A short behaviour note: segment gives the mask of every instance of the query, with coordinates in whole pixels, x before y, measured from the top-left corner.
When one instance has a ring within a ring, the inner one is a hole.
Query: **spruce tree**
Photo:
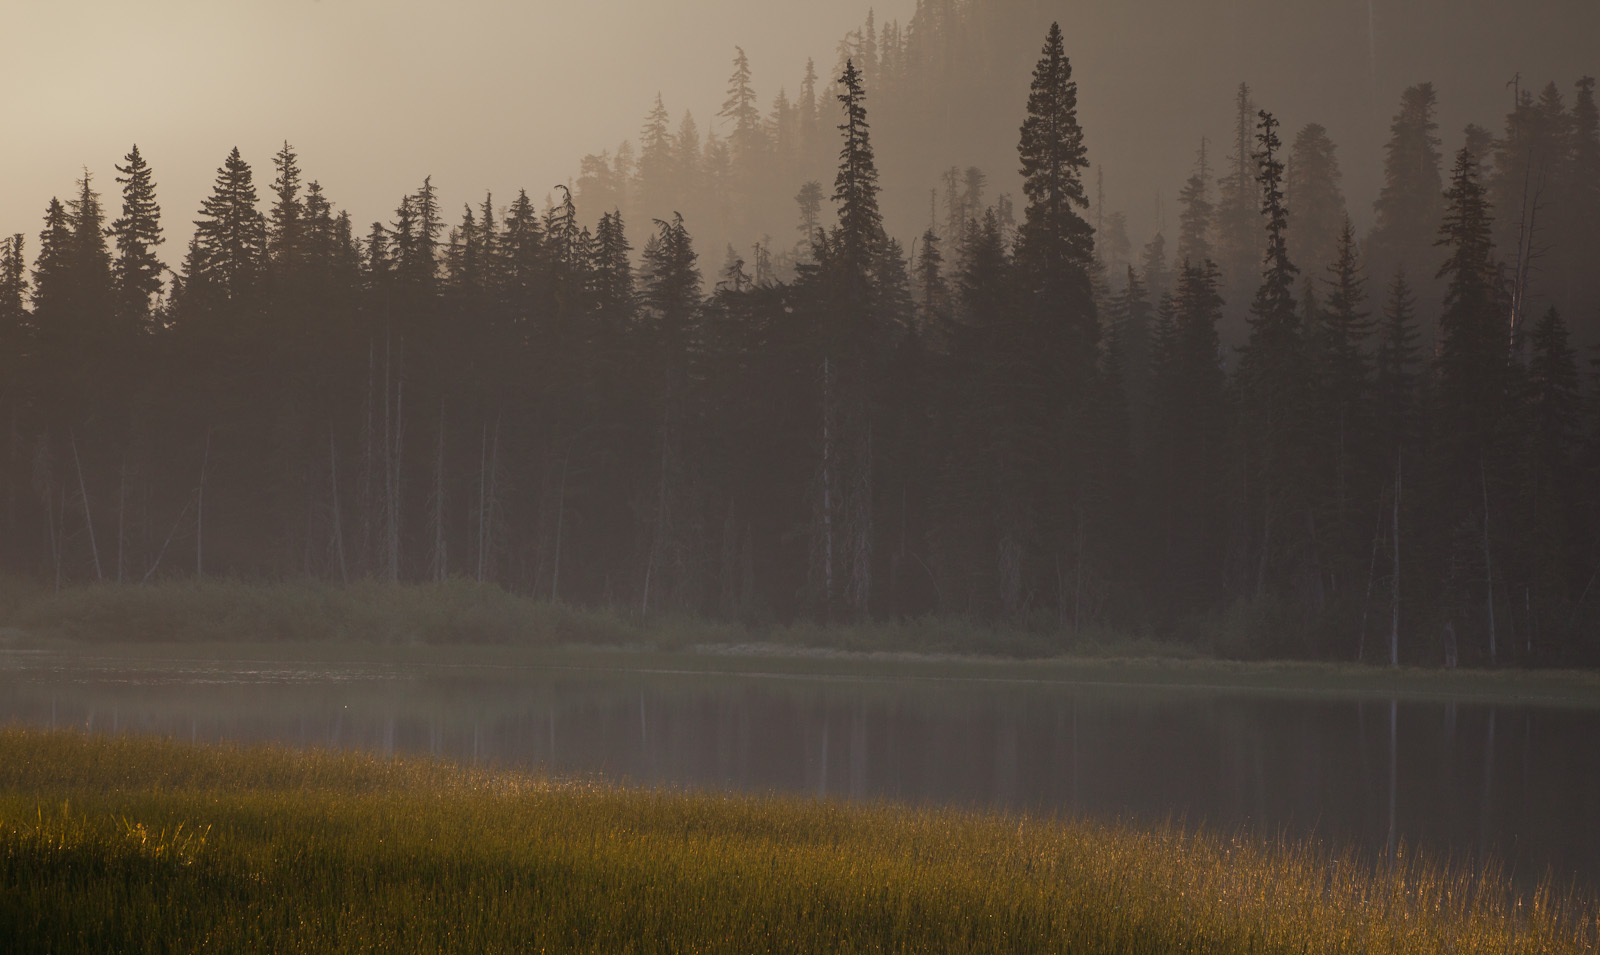
[[[249,300],[258,289],[264,263],[266,235],[263,217],[256,207],[258,201],[251,170],[235,146],[217,172],[212,194],[203,201],[185,269],[186,293],[207,302],[239,302]]]
[[[154,249],[164,242],[152,171],[135,144],[125,158],[127,165],[115,167],[122,175],[115,180],[123,185],[122,216],[111,224],[111,235],[118,251],[112,268],[119,321],[138,330],[150,330],[153,300],[162,292],[164,268]]]
[[[1180,194],[1180,230],[1176,262],[1204,263],[1213,257],[1210,238],[1216,208],[1210,199],[1210,170],[1207,159],[1206,141],[1202,139],[1194,170]]]
[[[1449,256],[1436,275],[1448,282],[1439,325],[1440,339],[1437,354],[1441,407],[1448,409],[1454,420],[1450,430],[1481,452],[1503,408],[1510,332],[1502,320],[1492,239],[1492,218],[1476,159],[1467,147],[1458,152],[1446,197],[1447,205],[1436,244],[1447,248]]]
[[[48,204],[44,218],[45,226],[40,235],[40,250],[34,266],[32,303],[35,325],[51,334],[56,334],[62,323],[71,321],[70,313],[74,300],[72,285],[73,235],[68,209],[54,196]]]
[[[1310,275],[1317,275],[1333,264],[1342,226],[1347,218],[1344,199],[1340,186],[1342,176],[1336,155],[1336,148],[1323,125],[1312,123],[1302,128],[1295,138],[1287,167],[1286,202],[1294,210],[1295,224],[1288,237],[1290,258]]]
[[[99,338],[111,331],[112,277],[112,259],[106,243],[105,218],[99,195],[92,187],[92,177],[86,169],[76,198],[67,202],[73,236],[71,249],[74,321],[93,337],[84,344],[97,347],[109,344]]]
[[[302,236],[304,207],[300,197],[301,174],[296,155],[287,141],[273,159],[276,175],[272,187],[274,201],[267,220],[267,253],[279,278],[288,278],[299,271],[304,253]]]
[[[1320,577],[1320,572],[1304,561],[1319,556],[1296,546],[1309,528],[1305,509],[1309,503],[1308,477],[1310,400],[1305,331],[1293,292],[1297,270],[1287,252],[1288,213],[1283,194],[1284,169],[1276,119],[1265,110],[1259,112],[1257,176],[1267,240],[1261,281],[1250,307],[1250,334],[1238,371],[1245,416],[1245,439],[1252,499],[1245,502],[1249,512],[1252,589],[1258,599],[1267,596],[1273,583],[1286,577]],[[1290,567],[1285,558],[1299,553],[1301,561]]]
[[[751,72],[749,62],[742,48],[736,47],[734,71],[729,80],[726,98],[718,115],[732,123],[730,139],[733,161],[742,174],[753,175],[757,164],[766,152],[767,142],[757,102],[757,96],[751,84]]]
[[[1523,657],[1550,656],[1569,638],[1571,583],[1580,559],[1580,541],[1572,517],[1578,502],[1577,428],[1582,404],[1575,359],[1568,342],[1567,327],[1554,307],[1547,310],[1531,331],[1527,372],[1524,427],[1527,441],[1519,483],[1525,520],[1526,576],[1528,582],[1523,609],[1528,616],[1521,627]]]
[[[1231,154],[1227,157],[1228,171],[1218,180],[1219,196],[1216,212],[1216,255],[1223,279],[1224,298],[1233,304],[1222,332],[1224,343],[1231,346],[1242,343],[1247,325],[1242,313],[1259,277],[1259,218],[1261,203],[1253,140],[1257,112],[1248,85],[1240,83],[1235,95],[1235,127]]]
[[[1377,345],[1374,355],[1374,396],[1379,440],[1384,461],[1394,458],[1415,436],[1419,410],[1420,335],[1416,324],[1416,300],[1404,271],[1398,270],[1389,286]]]
[[[882,248],[885,238],[878,203],[878,175],[870,141],[861,73],[849,60],[840,79],[841,92],[837,98],[844,108],[844,121],[838,128],[844,135],[834,187],[833,201],[838,205],[838,225],[834,234],[834,249],[841,265],[863,276],[867,274]]]
[[[669,115],[658,92],[639,137],[640,149],[637,169],[639,209],[647,215],[662,215],[670,205],[677,182],[673,145],[669,125]]]
[[[1390,127],[1391,137],[1385,147],[1384,181],[1379,198],[1374,202],[1375,222],[1366,244],[1369,262],[1375,274],[1392,275],[1401,270],[1408,276],[1421,276],[1431,286],[1435,265],[1429,250],[1438,228],[1442,210],[1441,197],[1444,191],[1436,121],[1437,95],[1431,82],[1407,88]]]

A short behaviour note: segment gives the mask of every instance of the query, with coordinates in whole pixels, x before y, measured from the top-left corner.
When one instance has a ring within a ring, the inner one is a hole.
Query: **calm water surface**
[[[815,794],[821,797],[972,806],[1262,832],[1323,840],[1377,854],[1398,842],[1473,864],[1492,853],[1525,885],[1546,875],[1589,892],[1600,888],[1600,710],[1272,695],[1246,691],[1091,686],[986,680],[870,679],[667,672],[558,666],[492,669],[410,666],[166,662],[142,664],[9,651],[0,655],[0,721],[203,740],[258,741],[440,755],[456,760],[566,774],[593,774],[630,784]]]

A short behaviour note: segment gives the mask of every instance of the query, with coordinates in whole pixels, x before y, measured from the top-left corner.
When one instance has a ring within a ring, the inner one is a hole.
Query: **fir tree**
[[[1180,233],[1176,258],[1178,262],[1202,263],[1212,258],[1210,235],[1216,208],[1210,200],[1210,171],[1207,159],[1206,141],[1202,139],[1195,168],[1180,194]]]
[[[48,204],[44,218],[45,226],[40,235],[40,250],[34,266],[32,303],[35,323],[44,328],[58,327],[63,321],[70,321],[69,312],[73,305],[72,275],[73,257],[73,235],[70,217],[66,208],[58,199],[53,197]]]
[[[669,115],[658,92],[639,137],[640,147],[637,172],[640,209],[647,214],[658,214],[670,203],[676,181],[674,151],[669,125]]]
[[[1390,283],[1374,358],[1374,398],[1384,459],[1393,458],[1413,437],[1418,420],[1420,351],[1415,315],[1416,301],[1404,271],[1399,270]]]
[[[844,108],[845,120],[838,128],[844,135],[834,187],[833,201],[838,205],[838,224],[834,238],[836,253],[842,263],[864,275],[880,251],[885,238],[878,203],[878,176],[870,142],[861,74],[848,60],[840,80],[841,92],[837,98]]]
[[[122,175],[115,180],[123,185],[122,216],[111,224],[111,235],[118,251],[112,268],[119,321],[139,330],[148,330],[151,322],[152,302],[162,292],[164,268],[154,249],[164,242],[152,171],[135,144],[125,158],[127,165],[115,167]]]
[[[1438,96],[1430,82],[1405,89],[1400,107],[1391,124],[1391,137],[1385,147],[1384,182],[1379,198],[1374,203],[1376,219],[1368,244],[1371,263],[1386,275],[1402,270],[1409,275],[1431,276],[1433,269],[1424,254],[1437,230],[1441,209],[1440,198],[1444,190],[1435,116]]]
[[[78,183],[79,190],[76,198],[68,202],[69,216],[73,235],[71,248],[72,296],[76,322],[96,335],[103,334],[109,324],[112,289],[112,259],[105,241],[107,231],[99,194],[92,189],[92,176],[86,171]]]
[[[273,160],[276,174],[272,187],[274,201],[267,220],[267,254],[280,278],[290,276],[299,270],[304,252],[302,236],[304,208],[300,196],[302,174],[292,148],[286,140]]]
[[[1492,219],[1474,155],[1465,147],[1457,155],[1437,244],[1449,249],[1449,256],[1436,275],[1448,283],[1439,325],[1440,339],[1437,356],[1441,403],[1457,417],[1453,430],[1477,444],[1486,440],[1504,401],[1509,331],[1501,320],[1491,235]]]
[[[1233,151],[1228,157],[1229,171],[1219,181],[1219,199],[1216,211],[1216,245],[1217,261],[1224,280],[1225,298],[1240,306],[1247,301],[1259,275],[1259,214],[1261,202],[1252,136],[1257,114],[1248,85],[1241,83],[1236,91]],[[1222,334],[1226,344],[1239,345],[1245,323],[1232,316]]]
[[[1300,130],[1291,149],[1288,165],[1285,201],[1295,212],[1295,224],[1288,237],[1290,258],[1313,276],[1333,264],[1342,226],[1347,218],[1344,199],[1340,187],[1342,176],[1336,156],[1336,148],[1323,126],[1312,122]]]
[[[263,265],[266,237],[263,217],[257,209],[257,195],[253,183],[251,169],[235,147],[218,170],[212,194],[203,201],[188,259],[185,264],[186,290],[225,302],[248,300],[257,290]]]
[[[751,84],[751,74],[749,62],[742,48],[737,47],[733,73],[729,80],[727,96],[718,115],[731,123],[733,127],[730,137],[735,167],[751,174],[766,150],[767,141],[763,130],[755,92]]]

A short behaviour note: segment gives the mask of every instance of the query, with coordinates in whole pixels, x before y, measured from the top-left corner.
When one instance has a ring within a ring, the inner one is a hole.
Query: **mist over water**
[[[300,664],[162,663],[142,665],[10,653],[0,668],[0,720],[102,733],[146,733],[202,742],[262,742],[436,756],[464,763],[603,779],[628,784],[956,806],[1195,827],[1291,840],[1313,839],[1375,859],[1395,846],[1474,866],[1492,856],[1524,887],[1550,876],[1558,886],[1600,887],[1600,763],[1591,744],[1600,726],[1599,711],[1369,699],[1292,698],[1258,693],[1028,683],[1008,680],[896,680],[531,667],[499,672],[448,667]]]

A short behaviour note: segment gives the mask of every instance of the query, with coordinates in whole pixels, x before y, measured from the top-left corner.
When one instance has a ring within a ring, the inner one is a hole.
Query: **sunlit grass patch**
[[[1312,848],[1156,830],[891,806],[620,789],[454,767],[436,762],[274,748],[193,747],[157,740],[0,730],[0,948],[6,951],[459,952],[1578,952],[1595,950],[1595,909],[1542,892],[1519,898],[1499,879],[1445,870],[1415,858],[1379,867]]]

